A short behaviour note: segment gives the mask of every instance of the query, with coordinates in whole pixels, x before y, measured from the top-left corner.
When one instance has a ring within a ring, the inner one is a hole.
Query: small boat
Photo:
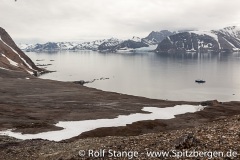
[[[199,80],[195,80],[196,83],[205,83],[207,81],[203,80],[197,79]]]

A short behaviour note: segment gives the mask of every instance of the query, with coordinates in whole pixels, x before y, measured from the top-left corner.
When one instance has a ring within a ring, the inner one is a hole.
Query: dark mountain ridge
[[[167,37],[162,41],[159,44],[155,51],[158,52],[169,52],[167,53],[176,52],[209,52],[207,51],[214,52],[221,52],[219,51],[230,52],[239,51],[240,49],[240,28],[235,26],[231,27],[227,27],[223,29],[219,30],[203,31],[191,31],[175,34]]]
[[[90,42],[77,43],[71,42],[48,42],[44,44],[36,44],[32,45],[26,44],[21,44],[20,47],[23,50],[27,52],[46,52],[53,51],[70,50],[74,51],[81,50],[90,50],[104,52],[116,52],[119,50],[130,50],[144,47],[148,47],[150,45],[155,45],[159,43],[165,38],[168,36],[175,34],[177,32],[172,32],[167,30],[163,30],[161,31],[152,31],[147,37],[143,38],[135,37],[135,36],[131,39],[126,40],[122,40],[114,38],[107,39],[97,40]]]
[[[142,43],[143,42],[150,45],[154,45],[159,43],[164,39],[169,36],[176,34],[178,32],[173,31],[175,32],[172,32],[167,30],[163,30],[161,31],[153,31],[146,37],[142,39]]]

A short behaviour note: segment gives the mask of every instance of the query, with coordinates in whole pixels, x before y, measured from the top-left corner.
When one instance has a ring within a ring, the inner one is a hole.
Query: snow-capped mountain
[[[137,42],[141,42],[143,40],[139,37],[133,36],[131,40]]]
[[[135,36],[131,39],[122,41],[118,41],[113,43],[111,42],[112,43],[105,42],[101,44],[98,48],[99,51],[104,52],[106,51],[111,52],[115,52],[125,50],[125,51],[134,49],[144,47],[148,47],[148,45],[142,42],[141,39],[142,38],[136,37]]]
[[[47,51],[51,51],[68,50],[72,50],[77,44],[78,46],[78,43],[70,42],[50,42],[43,44],[22,45],[22,44],[18,46],[22,48],[21,49],[27,52],[34,52]]]
[[[230,26],[232,27],[227,27],[219,30],[216,32],[221,33],[222,33],[222,34],[230,37],[234,37],[238,39],[240,39],[240,27],[236,26]]]
[[[192,30],[172,31],[164,30],[157,32],[153,31],[146,37],[141,39],[141,38],[135,36],[130,39],[126,40],[121,40],[114,38],[99,40],[88,42],[79,43],[73,42],[50,42],[43,44],[28,45],[20,44],[19,47],[23,50],[29,52],[40,52],[44,51],[49,52],[49,51],[72,50],[76,51],[79,50],[90,50],[104,52],[132,51],[141,48],[147,48],[147,47],[159,44],[155,52],[174,52],[178,51],[185,52],[216,51],[234,51],[239,50],[240,31],[239,27],[234,26],[232,27],[227,27],[223,29],[218,30],[204,31],[190,31]]]
[[[26,48],[27,48],[33,45],[34,44],[28,44],[20,43],[16,45],[22,50],[26,50]]]
[[[145,47],[148,47],[149,45],[141,41],[129,40],[127,40],[123,42],[117,46],[116,47],[117,50],[121,50],[134,49]]]
[[[105,47],[108,47],[115,46],[122,42],[123,41],[115,38],[111,38],[109,39],[98,40],[90,42],[85,42],[81,44],[80,44],[73,49],[75,50],[101,50]]]
[[[26,45],[20,44],[21,49],[27,52],[42,52],[46,51],[47,52],[51,51],[70,50],[75,50],[73,51],[82,50],[90,50],[104,52],[104,51],[115,52],[118,50],[131,49],[139,48],[143,47],[147,47],[148,45],[142,42],[141,38],[137,37],[133,37],[132,39],[126,40],[122,40],[114,38],[100,40],[96,40],[91,42],[85,42],[81,43],[71,42],[49,42],[44,44]]]
[[[223,50],[236,51],[240,50],[240,27],[234,26],[230,27],[227,27],[223,29],[215,31],[211,31],[214,33],[217,35],[218,35],[218,40],[221,45],[220,44],[220,49]]]
[[[37,67],[36,66],[29,57],[22,52],[21,49],[19,49],[10,36],[4,29],[0,27],[0,69],[8,70],[21,71],[27,72],[33,74],[33,73],[36,74],[39,72],[44,71],[44,70]]]
[[[110,46],[116,45],[122,42],[123,41],[115,38],[111,38],[109,39],[97,40],[90,42],[76,43],[78,42],[49,42],[44,44],[40,44],[28,45],[19,44],[19,47],[21,47],[21,49],[27,52],[42,52],[47,51],[45,52],[52,51],[69,50],[98,50],[99,46],[103,44]]]
[[[90,50],[104,52],[116,52],[120,50],[133,50],[138,48],[147,47],[150,45],[155,45],[162,41],[162,39],[166,38],[166,37],[175,33],[177,32],[171,32],[167,30],[163,30],[159,32],[151,32],[146,38],[142,38],[135,36],[134,36],[130,39],[126,40],[122,40],[114,38],[98,40],[93,41],[89,42],[78,43],[74,42],[50,42],[43,44],[19,44],[19,46],[23,51],[30,52],[43,52],[67,50],[75,50],[73,51],[82,50]]]
[[[192,31],[184,32],[176,34],[169,36],[160,42],[156,50],[156,52],[204,52],[211,51],[215,52],[224,51],[236,51],[240,50],[240,28],[235,26],[231,27],[228,27],[220,30],[202,31]]]

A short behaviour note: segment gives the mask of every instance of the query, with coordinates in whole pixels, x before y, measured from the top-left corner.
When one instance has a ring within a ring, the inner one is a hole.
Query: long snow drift
[[[144,111],[149,112],[151,113],[139,113],[127,115],[121,115],[116,118],[112,119],[99,119],[95,120],[73,121],[60,121],[60,122],[56,124],[56,126],[64,128],[63,130],[46,132],[35,134],[24,134],[11,131],[13,130],[2,131],[1,130],[0,135],[5,135],[13,137],[24,140],[29,139],[44,139],[48,140],[59,141],[72,138],[73,137],[80,135],[81,133],[93,130],[97,128],[106,127],[111,127],[126,126],[126,124],[130,124],[134,122],[146,120],[165,119],[171,119],[175,117],[175,115],[197,112],[205,108],[203,106],[185,105],[177,105],[173,107],[162,108],[152,107],[145,107],[141,110]]]

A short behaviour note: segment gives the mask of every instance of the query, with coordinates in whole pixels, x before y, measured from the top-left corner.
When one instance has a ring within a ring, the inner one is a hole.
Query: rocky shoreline
[[[180,102],[157,100],[109,92],[102,91],[85,87],[81,85],[68,82],[62,82],[40,79],[22,72],[13,73],[0,69],[1,75],[0,81],[2,85],[0,92],[0,113],[1,117],[0,130],[14,129],[23,133],[36,133],[53,130],[57,130],[62,129],[53,125],[59,121],[81,120],[107,118],[113,118],[119,115],[127,115],[133,113],[142,113],[141,109],[146,106],[157,107],[168,107],[183,104],[202,105],[207,106],[204,110],[197,112],[178,115],[174,119],[166,120],[156,120],[135,122],[124,127],[119,127],[99,128],[82,134],[77,137],[57,143],[43,140],[17,140],[13,138],[0,136],[0,159],[93,159],[93,157],[79,157],[78,152],[82,150],[94,149],[98,150],[103,149],[112,149],[120,151],[130,150],[134,150],[145,153],[146,150],[169,150],[173,149],[172,142],[178,139],[184,139],[194,144],[177,145],[181,148],[186,145],[190,149],[196,149],[201,151],[214,150],[224,150],[231,149],[239,153],[239,116],[233,115],[240,115],[240,102],[220,102],[216,101],[196,102]],[[135,159],[146,159],[143,154]],[[128,159],[122,157],[119,159]],[[108,156],[107,159],[112,159]]]

